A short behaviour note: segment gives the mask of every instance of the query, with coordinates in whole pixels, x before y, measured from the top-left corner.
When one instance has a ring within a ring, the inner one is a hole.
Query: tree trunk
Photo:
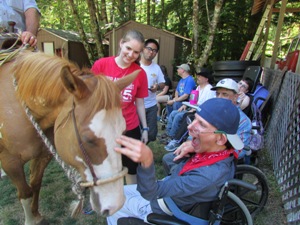
[[[152,23],[150,22],[152,24],[154,20],[154,18],[153,18],[155,15],[156,8],[156,4],[155,0],[152,0],[151,11],[151,16],[152,18],[151,19]]]
[[[161,27],[165,29],[167,28],[167,18],[165,10],[165,1],[163,0],[161,0]]]
[[[101,11],[101,14],[100,21],[105,22],[103,23],[108,24],[108,18],[106,10],[106,0],[101,0],[101,6],[100,10],[97,10],[98,12]]]
[[[198,42],[199,38],[199,7],[198,0],[193,0],[193,48],[194,56],[197,60],[199,56],[199,46]]]
[[[97,54],[96,56],[97,58],[102,57],[104,56],[104,52],[102,42],[103,39],[101,33],[99,26],[100,24],[97,18],[97,12],[94,0],[86,0],[86,1],[88,5],[91,22],[92,33],[96,44]]]
[[[147,0],[147,25],[150,25],[150,0]]]
[[[208,38],[204,49],[202,52],[201,56],[197,59],[195,61],[195,66],[196,70],[197,70],[207,63],[208,57],[210,53],[213,43],[214,38],[216,31],[217,25],[219,21],[221,9],[223,4],[224,0],[218,0],[215,5],[214,10],[214,14],[211,23],[209,21],[209,25]]]
[[[80,19],[76,8],[73,0],[68,0],[73,14],[76,25],[78,29],[79,34],[83,42],[84,47],[88,55],[90,62],[93,62],[94,58],[92,49],[90,45],[88,44],[88,40],[84,31],[83,26]]]

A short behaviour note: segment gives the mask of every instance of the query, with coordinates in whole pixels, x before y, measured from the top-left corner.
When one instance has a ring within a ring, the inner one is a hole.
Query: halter
[[[93,178],[93,181],[89,182],[81,182],[80,185],[82,187],[87,187],[98,186],[102,184],[108,183],[119,179],[123,177],[127,174],[128,170],[126,167],[123,167],[121,171],[118,173],[111,176],[112,177],[98,179],[96,175],[90,159],[84,146],[79,133],[76,121],[75,112],[75,103],[73,99],[73,106],[71,111],[72,115],[72,119],[78,144],[82,153],[83,153],[84,159],[84,161],[87,165],[90,170],[91,173]]]
[[[28,118],[36,130],[51,154],[52,154],[63,170],[67,176],[73,184],[72,190],[75,192],[79,199],[83,199],[82,195],[83,191],[82,188],[97,186],[117,180],[123,177],[128,173],[128,169],[124,166],[121,171],[107,178],[103,178],[99,179],[96,176],[93,168],[89,158],[81,140],[78,130],[76,122],[75,113],[75,104],[73,99],[72,118],[77,139],[78,143],[83,154],[85,158],[85,162],[88,166],[91,172],[93,177],[93,181],[87,182],[80,181],[79,175],[75,168],[71,168],[70,166],[65,164],[63,160],[61,159],[57,153],[57,151],[53,145],[50,141],[46,136],[32,114],[31,111],[23,101],[22,105]],[[16,91],[18,85],[17,81],[14,76],[13,84]]]

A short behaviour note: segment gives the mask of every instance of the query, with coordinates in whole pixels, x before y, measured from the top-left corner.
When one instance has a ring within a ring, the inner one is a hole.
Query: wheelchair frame
[[[208,225],[231,224],[252,225],[253,223],[251,215],[245,204],[235,194],[230,191],[231,188],[236,186],[254,191],[258,188],[254,185],[237,179],[233,179],[226,182],[222,188],[218,196],[218,200],[214,204],[218,206],[211,209],[209,213],[208,220],[203,219],[188,214],[180,210],[176,205],[171,198],[164,198],[167,205],[174,215],[172,216],[163,215],[152,213],[148,215],[147,220],[150,224],[165,225],[184,225],[188,224],[195,225]],[[123,225],[127,224],[136,225],[148,224],[141,220],[136,218],[129,217],[127,218],[120,218],[118,221],[118,225]]]

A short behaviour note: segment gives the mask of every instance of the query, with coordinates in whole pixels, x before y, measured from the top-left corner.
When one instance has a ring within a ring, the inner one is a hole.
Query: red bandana
[[[208,152],[202,153],[198,153],[191,157],[183,167],[181,171],[180,170],[179,175],[181,175],[186,172],[200,167],[211,165],[219,161],[223,160],[227,158],[232,154],[236,157],[238,156],[235,153],[234,149],[229,149],[231,150],[225,150],[217,152],[212,152],[206,153]]]

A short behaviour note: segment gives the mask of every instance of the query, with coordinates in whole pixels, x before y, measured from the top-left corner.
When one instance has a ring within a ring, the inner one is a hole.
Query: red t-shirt
[[[118,66],[115,61],[115,57],[106,57],[100,59],[96,61],[92,67],[92,71],[97,75],[105,75],[109,78],[114,81],[119,79],[135,71],[136,70],[141,69],[141,71],[133,82],[121,91],[122,97],[122,114],[126,121],[126,131],[131,130],[135,128],[139,125],[139,118],[137,113],[137,109],[135,103],[135,98],[144,98],[148,96],[148,88],[147,77],[145,72],[140,66],[133,62],[128,68],[123,69]]]

